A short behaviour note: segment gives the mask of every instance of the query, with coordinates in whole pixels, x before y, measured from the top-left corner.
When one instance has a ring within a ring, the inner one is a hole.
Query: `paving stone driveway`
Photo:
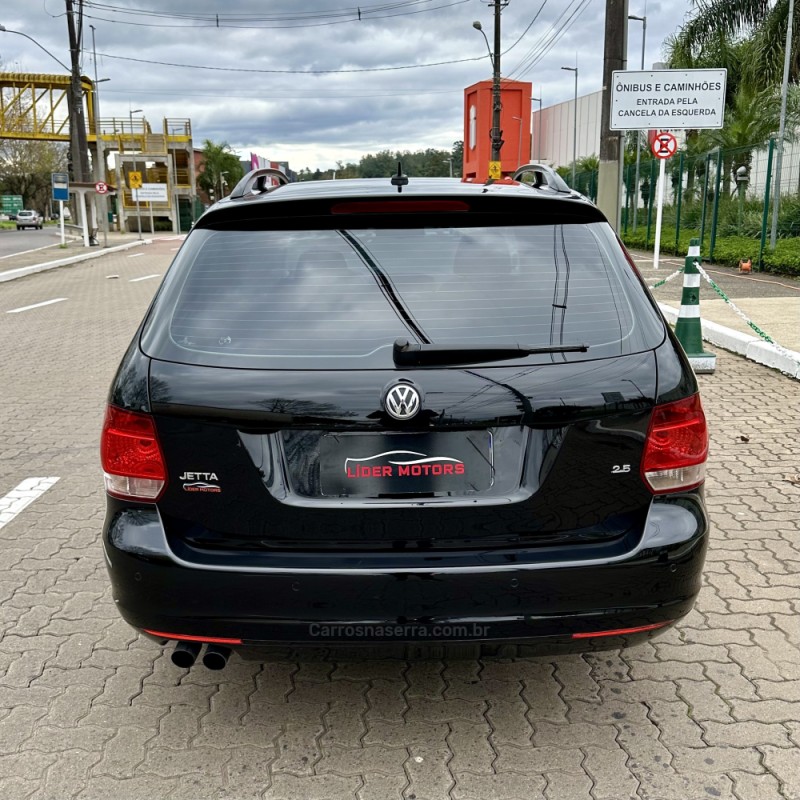
[[[659,800],[800,798],[800,454],[798,382],[721,352],[716,375],[700,378],[713,435],[708,500],[714,524],[705,585],[696,609],[674,631],[630,651],[544,658],[468,661],[270,661],[263,665],[233,659],[222,673],[177,670],[155,644],[139,639],[114,612],[98,538],[104,510],[96,446],[106,392],[115,366],[159,281],[129,279],[164,271],[175,242],[160,242],[135,259],[125,253],[2,285],[0,296],[0,498],[29,477],[59,476],[58,482],[0,531],[0,798],[92,799],[335,798],[432,800],[504,798],[570,800]],[[5,311],[57,297],[68,300],[17,315]]]

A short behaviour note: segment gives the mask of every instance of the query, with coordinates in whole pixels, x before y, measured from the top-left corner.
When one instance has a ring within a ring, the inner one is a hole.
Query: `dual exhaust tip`
[[[173,651],[171,657],[173,664],[187,670],[193,666],[203,646],[201,642],[187,641],[179,641]],[[203,665],[210,670],[222,670],[226,665],[231,652],[230,648],[213,644],[207,644],[202,660]]]

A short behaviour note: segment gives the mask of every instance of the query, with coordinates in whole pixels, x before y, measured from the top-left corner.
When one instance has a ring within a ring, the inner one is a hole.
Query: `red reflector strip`
[[[402,213],[461,212],[469,211],[469,205],[463,201],[445,200],[417,201],[400,200],[392,200],[388,201],[364,201],[334,204],[331,208],[331,214],[340,214],[389,213],[393,214]]]
[[[617,629],[593,632],[572,633],[572,639],[580,639],[631,634],[656,629],[669,624],[671,620],[660,622],[647,625],[628,628]]]
[[[205,643],[226,644],[242,644],[242,640],[238,638],[229,638],[189,635],[155,631],[147,629],[142,629],[149,634],[161,638]]]

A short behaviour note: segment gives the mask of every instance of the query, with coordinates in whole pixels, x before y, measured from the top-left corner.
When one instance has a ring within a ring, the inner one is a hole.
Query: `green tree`
[[[199,174],[197,180],[198,187],[210,196],[215,196],[226,187],[231,190],[243,176],[243,170],[237,155],[233,151],[227,142],[217,144],[206,138],[203,148]]]
[[[698,148],[706,151],[717,148],[723,149],[723,183],[726,194],[730,193],[731,184],[739,168],[744,166],[749,176],[754,152],[768,147],[768,140],[779,132],[780,114],[780,90],[777,86],[757,91],[741,86],[731,105],[726,111],[725,125],[722,129],[701,131],[697,138]],[[791,141],[796,138],[795,131],[800,123],[800,87],[791,86],[787,100],[786,140]]]
[[[462,140],[458,140],[454,142],[452,147],[453,169],[454,176],[459,177],[463,175],[464,142],[463,140]]]
[[[764,88],[769,85],[780,82],[782,76],[789,0],[694,0],[695,13],[682,27],[676,37],[681,51],[686,55],[701,59],[713,48],[720,38],[730,43],[748,42],[752,45],[747,52],[749,63],[744,79],[751,89]],[[800,75],[800,4],[796,4],[794,11],[792,53],[789,76],[794,83]]]
[[[45,141],[14,139],[1,139],[0,144],[0,190],[4,194],[22,195],[24,208],[34,208],[43,214],[47,213],[51,200],[51,172],[66,172],[68,146],[65,144]]]

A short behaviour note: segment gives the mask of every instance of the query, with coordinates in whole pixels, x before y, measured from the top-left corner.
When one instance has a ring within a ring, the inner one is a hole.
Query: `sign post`
[[[148,206],[150,221],[150,230],[152,236],[155,232],[154,230],[153,207],[153,202],[166,203],[168,202],[167,184],[157,183],[143,183],[133,192],[138,204],[141,200],[147,202]]]
[[[660,245],[663,213],[663,205],[665,182],[665,167],[667,159],[673,156],[677,150],[677,140],[674,135],[668,132],[663,132],[656,135],[652,147],[653,155],[660,160],[657,195],[657,212],[654,251],[654,270],[659,268]]]
[[[138,237],[140,241],[142,239],[141,230],[141,221],[139,200],[138,195],[138,191],[142,186],[142,173],[139,171],[130,171],[128,174],[128,185],[134,196],[136,204],[136,208],[138,228]]]
[[[61,246],[65,246],[64,207],[64,201],[69,201],[69,177],[67,173],[51,173],[52,200],[59,202],[59,211]]]
[[[613,71],[612,76],[611,109],[609,126],[611,130],[655,130],[718,129],[723,128],[727,73],[726,69],[651,70],[649,71]],[[659,133],[651,142],[653,153],[661,161],[659,173],[654,268],[658,269],[665,179],[665,161],[677,151],[677,141],[671,133]],[[637,185],[633,194],[638,209],[639,189]]]

